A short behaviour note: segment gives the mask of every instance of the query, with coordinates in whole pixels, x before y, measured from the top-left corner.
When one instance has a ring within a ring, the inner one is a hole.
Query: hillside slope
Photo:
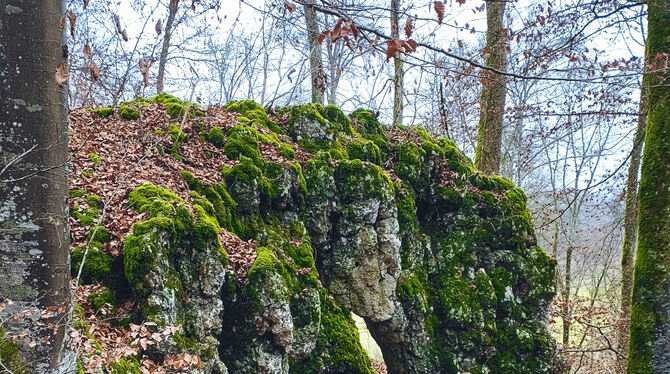
[[[232,102],[224,106],[204,109],[165,94],[122,104],[118,109],[73,109],[70,115],[72,170],[70,179],[73,276],[77,276],[82,258],[86,256],[77,293],[76,325],[82,371],[91,372],[104,368],[107,372],[280,373],[372,373],[372,366],[361,346],[349,310],[363,317],[383,352],[389,373],[551,373],[560,370],[553,342],[546,329],[546,309],[553,295],[555,262],[537,246],[523,191],[504,179],[480,174],[450,140],[433,138],[421,128],[384,127],[365,109],[347,116],[334,106],[305,105],[268,111],[251,101]]]

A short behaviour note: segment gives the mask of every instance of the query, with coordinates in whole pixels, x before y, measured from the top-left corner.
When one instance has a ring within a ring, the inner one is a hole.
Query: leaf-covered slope
[[[382,127],[369,111],[357,110],[348,117],[337,107],[308,104],[268,111],[250,100],[204,110],[165,94],[148,100],[139,99],[116,110],[74,110],[71,117],[73,167],[71,209],[75,267],[87,251],[82,280],[106,285],[111,306],[116,325],[149,323],[150,329],[173,332],[161,340],[129,351],[124,364],[136,367],[157,364],[173,370],[176,362],[202,373],[372,373],[372,366],[361,347],[349,310],[364,317],[384,354],[389,373],[535,373],[556,371],[553,342],[545,329],[546,305],[553,295],[554,261],[537,246],[522,191],[503,179],[481,175],[450,140],[433,138],[421,128]],[[97,360],[90,350],[80,358],[87,369],[101,363],[113,372],[111,360]],[[84,302],[82,318],[104,329],[105,324],[91,320],[97,296]],[[80,286],[80,301],[89,290]]]

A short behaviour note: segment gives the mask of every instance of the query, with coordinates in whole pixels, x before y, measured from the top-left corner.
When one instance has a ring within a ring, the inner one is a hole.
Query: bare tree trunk
[[[656,71],[649,71],[644,76],[643,83],[647,91],[648,112],[638,195],[638,245],[635,263],[633,292],[631,312],[630,337],[628,361],[628,373],[670,373],[670,175],[670,87],[666,83],[670,77],[668,69],[668,53],[670,53],[670,3],[666,0],[648,0],[648,29],[646,45],[647,66],[657,66]]]
[[[638,174],[640,166],[646,122],[647,104],[646,90],[642,87],[640,100],[638,121],[631,154],[626,187],[624,221],[623,227],[624,233],[622,244],[621,268],[622,274],[621,299],[621,309],[620,320],[628,323],[630,316],[632,298],[633,276],[633,269],[635,254],[635,246],[637,238],[637,229],[638,209],[637,202]],[[627,355],[628,347],[628,328],[619,330],[617,346],[618,351],[624,355]],[[622,372],[625,372],[626,361],[619,359]]]
[[[328,40],[328,64],[330,76],[329,87],[328,104],[337,105],[337,91],[339,83],[340,78],[339,65],[339,61],[341,57],[340,49],[336,43],[332,43]]]
[[[71,321],[70,277],[67,202],[68,191],[65,167],[67,156],[67,118],[66,89],[58,85],[56,80],[62,85],[66,77],[67,58],[59,23],[64,7],[60,1],[28,0],[0,0],[0,74],[2,81],[0,89],[0,304],[12,299],[12,304],[0,306],[0,327],[6,337],[11,337],[18,349],[20,358],[25,367],[10,367],[9,372],[26,372],[44,374],[75,372],[76,356],[68,345],[69,335],[67,328]],[[40,313],[50,314],[45,319]]]
[[[562,343],[565,345],[569,344],[571,316],[570,302],[571,284],[571,267],[573,248],[572,246],[568,246],[566,251],[565,275],[563,293],[562,291],[563,304],[561,311],[563,324],[562,335]]]
[[[501,149],[506,88],[506,76],[485,71],[480,98],[480,117],[476,150],[475,155],[475,165],[483,172],[489,174],[498,174],[501,157]],[[506,71],[506,39],[503,24],[504,11],[506,2],[497,0],[486,0],[487,14],[486,56],[485,60],[486,66],[502,71]]]
[[[312,90],[312,102],[323,104],[323,96],[325,89],[325,76],[323,72],[323,67],[321,53],[321,46],[318,42],[319,31],[317,13],[314,4],[314,0],[306,0],[304,7],[307,30],[308,42],[310,50],[311,92]]]
[[[167,60],[169,52],[171,36],[173,31],[174,23],[178,9],[179,0],[170,0],[169,13],[165,28],[164,29],[164,37],[159,61],[159,65],[157,79],[157,93],[162,93],[164,90],[164,79]]]
[[[400,58],[400,54],[398,51],[394,59],[394,95],[393,118],[393,124],[402,124],[403,116],[403,85],[404,81],[403,62]],[[391,34],[392,38],[399,39],[399,16],[400,0],[391,0]]]
[[[443,91],[443,87],[441,82],[439,82],[439,111],[440,129],[444,134],[447,138],[451,139],[451,136],[449,132],[449,128],[448,115],[445,102],[445,97]]]

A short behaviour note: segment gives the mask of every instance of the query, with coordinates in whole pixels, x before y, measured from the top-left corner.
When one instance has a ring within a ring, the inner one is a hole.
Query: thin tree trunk
[[[310,51],[310,64],[311,80],[312,102],[315,103],[323,104],[323,96],[325,89],[325,76],[323,72],[323,68],[321,52],[321,46],[318,42],[319,31],[317,13],[314,4],[314,0],[306,0],[304,7],[308,40]]]
[[[0,74],[3,82],[0,86],[0,303],[11,299],[13,303],[0,308],[0,328],[18,347],[21,360],[28,368],[10,368],[10,372],[27,372],[41,374],[76,372],[76,356],[68,344],[72,312],[69,285],[70,280],[67,199],[68,193],[65,166],[67,158],[67,120],[66,89],[56,83],[57,78],[62,85],[66,75],[67,58],[59,25],[64,6],[60,1],[28,0],[0,0]],[[40,312],[52,314],[49,318],[42,318]]]
[[[566,250],[565,276],[564,283],[563,294],[562,292],[563,304],[561,311],[563,324],[562,339],[562,343],[565,345],[569,344],[570,333],[571,315],[570,304],[571,280],[571,262],[573,250],[572,246],[568,246]]]
[[[329,87],[328,104],[337,105],[337,91],[339,84],[340,77],[339,68],[339,60],[341,57],[340,51],[336,43],[332,43],[328,40],[328,61],[330,76]]]
[[[159,59],[159,65],[156,86],[157,84],[157,93],[163,93],[164,89],[164,79],[167,60],[169,52],[171,36],[173,31],[174,23],[178,9],[179,0],[170,0],[169,11],[168,17],[164,31],[164,35],[161,53]]]
[[[643,83],[647,90],[648,112],[638,196],[638,245],[636,257],[631,314],[630,337],[628,363],[628,373],[670,373],[670,156],[670,88],[667,84],[669,77],[667,56],[670,51],[670,3],[666,0],[648,0],[648,29],[646,45],[647,66],[656,66],[657,71],[646,72]]]
[[[404,79],[403,62],[400,58],[400,54],[398,51],[394,59],[394,95],[393,118],[393,124],[402,124],[403,116],[403,91]],[[395,39],[399,39],[399,16],[400,0],[391,0],[391,36]]]
[[[506,88],[506,76],[485,71],[480,98],[480,117],[476,150],[475,155],[475,165],[483,172],[489,174],[498,174],[501,157],[501,149]],[[485,61],[486,65],[501,71],[506,71],[506,39],[503,27],[503,20],[506,1],[486,0],[487,17],[486,56]]]
[[[622,275],[621,298],[621,310],[620,319],[628,324],[630,317],[631,302],[633,283],[633,269],[635,254],[635,246],[637,238],[637,232],[638,208],[637,204],[638,174],[640,166],[646,122],[647,102],[646,91],[642,87],[640,100],[638,121],[631,154],[626,187],[624,221],[623,227],[624,231],[622,246],[621,269]],[[618,335],[617,350],[625,356],[628,350],[628,329],[622,329]],[[620,365],[625,373],[625,363],[620,358]]]

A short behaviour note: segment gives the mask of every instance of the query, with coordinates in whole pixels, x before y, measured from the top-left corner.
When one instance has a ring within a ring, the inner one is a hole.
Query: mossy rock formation
[[[360,109],[348,116],[334,106],[306,105],[276,110],[270,115],[254,101],[230,102],[225,108],[240,115],[239,126],[210,130],[205,139],[222,148],[235,165],[222,170],[222,182],[210,186],[186,171],[181,175],[192,192],[187,202],[170,191],[145,183],[130,194],[128,204],[149,218],[134,225],[132,234],[124,240],[124,273],[141,306],[135,322],[149,320],[161,325],[182,325],[179,334],[143,354],[158,357],[185,350],[202,356],[202,373],[374,373],[369,360],[361,346],[350,311],[364,318],[381,348],[390,373],[558,373],[562,369],[547,327],[547,307],[554,294],[555,261],[537,246],[524,192],[505,179],[480,174],[450,139],[432,137],[422,128],[382,127],[371,112]],[[256,245],[256,259],[243,279],[236,278],[228,263],[232,248],[223,248],[219,239],[222,229]],[[262,144],[278,148],[273,160],[263,158]],[[155,102],[182,103],[165,94]],[[99,304],[113,304],[113,298],[101,294]]]

